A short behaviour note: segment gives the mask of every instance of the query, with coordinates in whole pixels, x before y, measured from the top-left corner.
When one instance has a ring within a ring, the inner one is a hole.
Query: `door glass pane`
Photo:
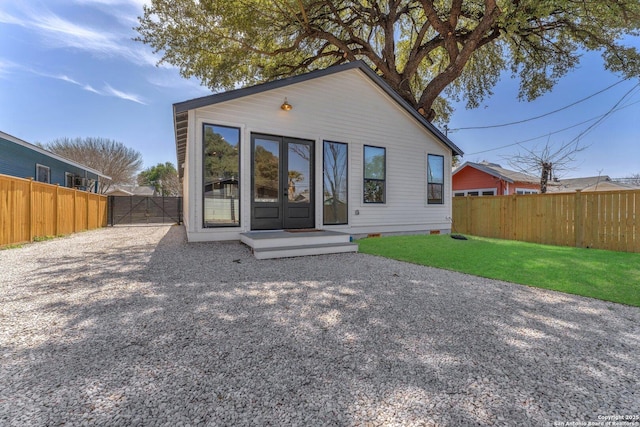
[[[347,144],[324,141],[323,169],[323,212],[324,224],[348,224],[348,219],[347,214],[348,210],[347,197]]]
[[[204,152],[203,160],[204,164],[204,227],[227,226],[240,226],[240,214],[239,174],[240,156],[239,152],[240,134],[240,129],[230,127],[211,125],[204,125]]]
[[[288,191],[287,198],[289,203],[310,203],[310,181],[311,177],[310,162],[310,145],[306,144],[292,143],[288,143]]]
[[[279,202],[279,171],[280,145],[278,141],[263,139],[256,139],[254,151],[254,202]]]

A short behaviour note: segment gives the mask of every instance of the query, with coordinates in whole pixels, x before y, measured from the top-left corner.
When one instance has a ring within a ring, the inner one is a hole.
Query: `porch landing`
[[[267,259],[326,254],[352,252],[358,252],[358,245],[350,242],[350,234],[324,230],[277,230],[275,231],[253,231],[240,234],[240,240],[252,249],[254,256],[258,259]]]

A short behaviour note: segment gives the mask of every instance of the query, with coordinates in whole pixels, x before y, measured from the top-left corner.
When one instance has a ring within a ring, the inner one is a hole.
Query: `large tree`
[[[43,146],[50,151],[97,170],[110,177],[111,181],[100,181],[98,192],[105,193],[113,185],[134,183],[137,171],[142,167],[142,155],[134,149],[126,147],[123,143],[109,139],[96,137],[78,138],[68,138],[64,137],[53,141]]]
[[[606,68],[627,77],[640,76],[640,57],[637,50],[624,44],[627,36],[637,36],[640,25],[640,2],[636,0],[449,0],[434,1],[420,0],[225,0],[153,0],[139,19],[139,39],[163,54],[162,61],[178,66],[184,78],[195,76],[214,91],[236,88],[238,84],[253,84],[359,59],[366,61],[390,86],[426,117],[445,119],[451,110],[441,95],[444,91],[452,99],[465,98],[469,107],[477,106],[484,97],[490,94],[502,71],[509,68],[520,80],[520,98],[530,100],[549,90],[557,80],[578,64],[581,52],[595,50],[602,52]]]
[[[177,170],[171,162],[167,162],[165,163],[159,163],[156,165],[148,168],[138,174],[137,180],[139,185],[153,186],[156,193],[162,196],[179,196],[181,193],[180,184]]]

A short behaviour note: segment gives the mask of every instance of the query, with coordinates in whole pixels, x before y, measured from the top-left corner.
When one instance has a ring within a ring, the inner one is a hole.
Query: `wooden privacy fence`
[[[455,232],[479,236],[554,245],[593,248],[630,252],[640,252],[640,190],[628,190],[624,191],[584,192],[530,195],[463,197],[453,197],[453,228]]]
[[[40,237],[65,235],[70,233],[103,227],[107,226],[107,196],[72,189],[4,175],[0,175],[0,246],[28,242]]]

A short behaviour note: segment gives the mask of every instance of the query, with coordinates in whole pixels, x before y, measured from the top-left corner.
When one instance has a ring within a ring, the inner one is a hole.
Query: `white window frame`
[[[469,192],[478,192],[478,195],[472,197],[479,197],[483,196],[483,192],[493,191],[493,196],[497,195],[497,188],[485,188],[481,189],[477,189],[459,190],[454,190],[454,194],[464,193],[463,194],[463,196],[467,196]],[[461,196],[454,196],[457,197],[463,197]],[[484,196],[488,196],[490,195],[486,195]]]
[[[36,182],[41,182],[49,184],[51,183],[51,176],[50,167],[40,164],[36,164],[35,177]],[[46,181],[40,181],[39,178],[39,172],[40,168],[46,170]]]
[[[69,172],[65,172],[65,187],[72,188],[74,188],[74,182],[75,176],[74,174]],[[71,186],[68,185],[69,180],[69,176],[71,179]]]
[[[526,188],[516,188],[514,194],[518,195],[522,195],[539,194],[539,190],[532,189]]]

